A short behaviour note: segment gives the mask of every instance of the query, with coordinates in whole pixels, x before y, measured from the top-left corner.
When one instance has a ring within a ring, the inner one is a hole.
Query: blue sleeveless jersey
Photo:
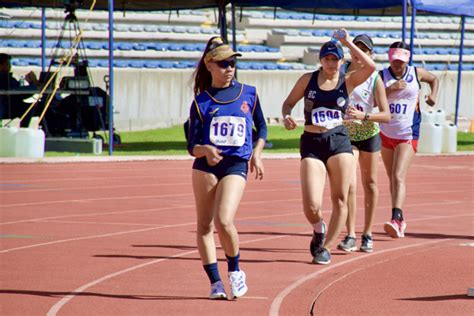
[[[226,101],[221,101],[214,98],[206,91],[200,94],[195,98],[193,106],[195,106],[200,120],[202,123],[202,132],[200,144],[207,145],[212,145],[222,150],[221,155],[228,156],[236,156],[248,160],[251,156],[253,147],[252,142],[253,113],[256,107],[257,98],[256,87],[241,84],[240,92],[234,99]]]

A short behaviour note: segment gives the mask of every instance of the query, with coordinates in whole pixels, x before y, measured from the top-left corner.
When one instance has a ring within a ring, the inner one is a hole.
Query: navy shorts
[[[376,135],[368,139],[361,141],[351,141],[352,146],[356,147],[358,150],[371,153],[380,151],[381,149],[381,139],[379,134]]]
[[[304,132],[300,138],[300,151],[301,159],[308,158],[320,159],[325,165],[330,157],[342,153],[348,153],[353,154],[350,140],[346,128],[341,125],[323,133],[316,133]]]
[[[213,166],[209,166],[207,162],[206,157],[196,158],[193,164],[193,169],[200,170],[209,173],[214,174],[219,181],[224,177],[230,175],[237,175],[242,176],[247,181],[248,167],[248,161],[242,158],[233,156],[223,156],[223,158],[217,165]]]

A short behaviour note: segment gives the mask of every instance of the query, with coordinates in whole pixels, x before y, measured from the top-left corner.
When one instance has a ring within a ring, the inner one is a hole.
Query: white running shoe
[[[244,271],[240,270],[241,271],[233,271],[228,273],[230,283],[231,293],[231,299],[235,299],[244,295],[245,295],[248,290],[248,288],[246,284],[246,276]]]
[[[227,297],[224,286],[223,282],[220,280],[212,284],[211,285],[211,291],[209,297],[212,300],[220,300],[227,299]]]

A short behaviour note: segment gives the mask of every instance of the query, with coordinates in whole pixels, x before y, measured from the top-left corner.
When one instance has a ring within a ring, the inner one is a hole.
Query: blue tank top
[[[343,117],[349,102],[349,98],[345,82],[345,74],[340,73],[336,87],[333,90],[327,91],[319,89],[318,80],[319,70],[313,73],[304,93],[304,107],[305,125],[310,125],[321,126],[330,129],[342,124]]]
[[[257,96],[255,87],[238,83],[240,86],[240,91],[235,98],[227,101],[219,101],[206,91],[198,95],[194,101],[199,117],[203,125],[202,130],[202,144],[212,145],[222,150],[222,155],[239,157],[245,159],[250,159],[252,152],[252,134],[253,120],[252,116],[256,106]]]

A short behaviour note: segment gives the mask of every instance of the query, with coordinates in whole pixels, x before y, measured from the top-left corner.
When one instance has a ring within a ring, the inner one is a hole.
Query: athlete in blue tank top
[[[221,244],[226,256],[228,267],[228,275],[232,300],[245,295],[248,290],[246,275],[239,265],[240,255],[237,229],[233,222],[238,207],[245,188],[249,162],[251,171],[255,173],[255,178],[262,179],[264,171],[261,155],[267,135],[266,125],[255,87],[239,83],[234,79],[237,54],[219,37],[214,37],[209,40],[195,73],[194,89],[195,98],[190,108],[188,139],[188,152],[196,158],[193,164],[192,176],[193,190],[196,202],[197,224],[197,244],[204,269],[211,283],[210,299],[227,299],[225,288],[218,271],[214,227],[216,228]],[[252,150],[252,130],[254,124],[257,135],[256,145]]]
[[[191,106],[190,115],[190,127],[188,137],[188,151],[191,153],[192,148],[197,144],[203,144],[212,145],[222,150],[220,155],[239,157],[249,161],[252,153],[252,127],[254,124],[257,132],[257,138],[263,139],[267,139],[267,128],[255,87],[242,84],[233,80],[228,88],[215,88],[211,87],[197,96]]]

